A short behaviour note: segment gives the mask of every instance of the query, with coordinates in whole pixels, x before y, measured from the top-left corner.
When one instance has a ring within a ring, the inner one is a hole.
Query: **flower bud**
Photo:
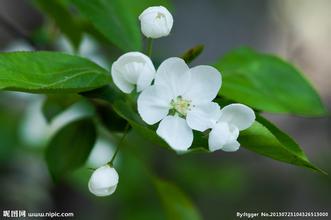
[[[105,166],[100,167],[94,171],[89,181],[88,186],[90,192],[97,196],[106,196],[110,195],[115,192],[119,179],[119,177],[117,171],[113,168],[108,165],[103,165]]]
[[[173,18],[171,14],[165,7],[161,6],[154,6],[148,8],[143,11],[139,17],[139,19],[141,22],[141,30],[146,37],[151,38],[158,38],[163,37],[169,35],[170,32],[173,25]]]
[[[150,86],[154,78],[156,70],[152,62],[149,57],[139,52],[128,52],[117,59],[113,64],[111,70],[112,77],[115,84],[119,89],[125,93],[131,93],[134,89],[136,84],[138,93],[147,87]]]

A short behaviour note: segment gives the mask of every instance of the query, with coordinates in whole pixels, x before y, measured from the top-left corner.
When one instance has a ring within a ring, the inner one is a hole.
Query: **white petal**
[[[224,145],[221,149],[222,150],[228,152],[233,152],[238,150],[240,146],[240,143],[236,140],[234,141]]]
[[[124,54],[117,59],[113,64],[111,70],[112,77],[115,84],[119,89],[126,93],[130,93],[133,90],[135,85],[137,84],[137,90],[140,91],[150,85],[154,77],[156,71],[152,62],[149,57],[139,52],[130,52]]]
[[[192,145],[193,139],[193,134],[192,130],[187,126],[186,120],[176,115],[174,116],[168,116],[161,121],[157,130],[157,134],[167,142],[174,150],[179,151],[185,151]]]
[[[161,85],[154,85],[145,89],[139,96],[137,101],[138,111],[141,117],[146,123],[151,125],[156,123],[165,117],[166,117],[169,111],[170,107],[170,103],[172,99],[173,98],[169,95],[171,94],[168,90],[168,88]]]
[[[147,70],[143,72],[145,73],[144,74],[140,74],[140,75],[137,81],[137,92],[140,92],[149,86],[150,86],[155,76],[155,70],[153,71],[148,70],[146,67],[143,68]]]
[[[255,120],[255,114],[253,110],[247,106],[242,104],[231,104],[227,106],[226,106],[222,109],[221,110],[221,115],[219,121],[229,123],[237,127],[240,131],[246,129],[252,125]]]
[[[173,57],[169,58],[162,62],[158,69],[156,73],[155,80],[155,85],[161,85],[166,86],[170,88],[174,97],[176,97],[183,94],[187,89],[189,85],[190,81],[190,73],[189,68],[182,58]]]
[[[226,123],[220,122],[216,124],[209,134],[209,141],[208,139],[209,145],[209,149],[210,151],[214,151],[220,149],[221,149],[226,145],[233,142],[238,138],[239,134],[239,130],[235,127],[228,124]]]
[[[202,132],[208,129],[213,127],[216,123],[220,116],[221,110],[220,112],[220,107],[217,103],[211,102],[204,104],[193,107],[191,109],[187,114],[186,119],[188,124],[192,129],[197,130]]]
[[[94,195],[102,197],[103,196],[108,196],[114,193],[117,187],[117,184],[111,187],[99,188],[94,188],[91,182],[89,182],[88,185],[88,187],[91,193],[95,194]]]
[[[140,52],[128,52],[118,58],[117,62],[119,71],[122,71],[124,75],[124,78],[129,82],[136,84],[141,76],[146,74],[149,75],[153,75],[154,78],[154,76],[156,71],[154,66],[150,58],[144,54]],[[152,81],[151,79],[150,82]]]
[[[154,18],[158,15],[153,13],[151,13],[144,16],[144,19],[141,20],[141,30],[144,35],[149,38],[158,38],[166,36],[171,32],[167,26],[167,22],[165,17],[161,17],[160,19],[156,19]]]
[[[209,146],[209,150],[212,151],[212,152],[222,148],[225,143],[227,142],[228,137],[228,125],[225,123],[219,123],[218,125],[213,128],[209,134],[208,142]]]
[[[90,192],[98,196],[106,196],[112,194],[116,189],[119,179],[119,177],[117,171],[113,168],[108,165],[105,165],[95,170],[92,175],[89,181],[88,185]]]
[[[221,87],[222,79],[220,72],[218,70],[211,66],[204,65],[200,65],[190,69],[191,75],[191,79],[189,88],[186,92],[184,96],[186,98],[193,101],[194,104],[199,104],[212,101],[217,95]]]
[[[93,183],[94,186],[97,187],[101,188],[110,186],[115,185],[118,183],[119,177],[117,172],[114,168],[109,166],[110,165],[106,165],[101,167],[100,167],[94,171],[91,177],[91,179]]]
[[[143,11],[139,17],[139,19],[141,23],[141,30],[146,37],[155,38],[157,38],[169,35],[173,25],[173,18],[171,14],[165,7],[161,6],[154,6],[148,8]]]
[[[130,83],[125,79],[124,79],[122,74],[118,71],[115,71],[112,65],[112,70],[111,72],[112,78],[115,84],[122,92],[127,93],[131,93],[134,89],[134,85]]]

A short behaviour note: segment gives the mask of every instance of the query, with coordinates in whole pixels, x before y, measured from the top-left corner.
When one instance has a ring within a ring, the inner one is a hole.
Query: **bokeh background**
[[[30,212],[53,211],[74,212],[77,219],[166,219],[165,214],[157,194],[147,179],[145,165],[155,174],[176,184],[193,202],[204,219],[234,219],[236,212],[285,211],[331,211],[331,178],[305,169],[285,164],[257,155],[242,148],[236,153],[218,152],[204,155],[194,154],[179,156],[174,153],[148,143],[133,132],[129,133],[131,137],[116,162],[120,173],[120,182],[117,192],[108,198],[96,198],[88,192],[87,183],[91,171],[87,167],[96,167],[107,161],[113,152],[112,137],[108,138],[107,134],[101,135],[85,167],[79,170],[58,184],[54,184],[48,172],[43,153],[49,137],[61,126],[71,120],[93,113],[93,109],[86,102],[79,102],[57,117],[51,124],[47,123],[41,112],[41,107],[45,96],[10,92],[0,92],[0,209],[24,209]],[[211,64],[228,51],[239,46],[249,46],[263,52],[274,53],[295,64],[311,81],[320,94],[327,108],[331,110],[331,1],[326,0],[173,0],[174,27],[171,36],[155,41],[154,56],[161,60],[170,56],[177,56],[197,44],[205,44],[204,53],[192,64]],[[0,0],[0,51],[35,50],[24,37],[35,35],[43,40],[41,32],[45,27],[52,28],[49,21],[27,0]],[[297,140],[313,163],[330,173],[331,117],[305,118],[283,115],[274,115],[265,115]],[[81,55],[87,56],[103,66],[109,67],[113,58],[106,55],[91,36],[85,36],[80,51]],[[55,28],[56,38],[52,47],[48,49],[73,52],[68,42]],[[22,33],[16,32],[17,27]]]

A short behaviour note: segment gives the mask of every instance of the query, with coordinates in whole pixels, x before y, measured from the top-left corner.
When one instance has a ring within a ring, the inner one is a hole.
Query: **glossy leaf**
[[[68,173],[78,168],[84,164],[88,157],[93,147],[96,140],[96,129],[92,119],[88,118],[84,118],[70,123],[59,130],[54,136],[50,142],[48,147],[46,151],[46,159],[49,170],[54,180],[59,180]]]
[[[107,71],[96,64],[86,59],[79,57],[57,52],[13,52],[11,53],[0,53],[0,90],[22,91],[36,93],[73,93],[91,90],[108,84],[111,80],[109,73]]]
[[[301,73],[294,67],[290,64],[279,58],[274,56],[261,54],[245,48],[232,51],[223,57],[215,66],[221,71],[223,78],[222,87],[219,94],[225,97],[238,102],[243,103],[262,111],[278,113],[288,113],[306,116],[319,116],[327,113],[323,105],[318,94]]]
[[[178,187],[171,183],[160,179],[155,178],[154,181],[155,185],[165,209],[168,219],[179,220],[185,220],[189,219],[192,220],[196,220],[201,219],[201,217],[199,213],[193,204],[189,199]]]
[[[312,164],[311,163],[295,141],[270,122],[261,116],[257,115],[257,119],[251,127],[241,132],[238,140],[242,146],[256,153],[269,157],[273,159],[291,164],[308,168],[325,174],[325,172],[321,170]]]
[[[95,0],[91,1],[87,0],[70,0],[76,6],[80,13],[90,21],[98,31],[104,35],[108,40],[120,48],[126,51],[137,50],[141,50],[141,36],[140,31],[138,25],[138,18],[134,16],[130,9],[130,4],[127,4],[121,0],[113,0],[109,1],[105,0]]]

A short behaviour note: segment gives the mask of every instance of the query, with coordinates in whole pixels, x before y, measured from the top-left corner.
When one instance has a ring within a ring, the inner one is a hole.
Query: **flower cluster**
[[[135,88],[139,95],[137,101],[138,112],[143,120],[150,125],[159,123],[156,133],[172,148],[178,152],[185,152],[190,148],[193,142],[193,130],[201,132],[209,132],[208,142],[210,151],[220,150],[229,151],[237,151],[240,145],[237,140],[240,131],[246,129],[251,126],[255,119],[254,110],[242,104],[231,104],[221,109],[218,103],[213,102],[219,92],[222,82],[221,73],[212,66],[204,65],[189,68],[183,59],[176,57],[166,59],[156,70],[150,58],[141,52],[130,52],[121,56],[112,64],[111,73],[115,85],[124,93],[131,93]],[[166,8],[160,6],[147,8],[139,17],[142,33],[149,38],[157,38],[169,35],[173,24],[173,17]],[[118,175],[115,169],[107,165],[97,169],[93,174],[89,183],[89,190],[97,196],[111,195],[115,190],[118,182]]]
[[[213,67],[204,65],[189,68],[185,62],[179,58],[173,57],[165,60],[159,67],[156,72],[153,84],[142,91],[138,98],[137,104],[139,114],[146,123],[152,125],[160,122],[156,132],[163,139],[176,151],[186,151],[192,145],[193,139],[193,130],[204,132],[211,129],[208,140],[210,152],[220,149],[227,151],[237,151],[240,145],[237,140],[240,130],[243,130],[251,126],[255,119],[255,115],[253,110],[246,106],[241,104],[233,104],[226,106],[221,110],[217,103],[212,101],[217,95],[221,87],[221,75],[219,71]]]

